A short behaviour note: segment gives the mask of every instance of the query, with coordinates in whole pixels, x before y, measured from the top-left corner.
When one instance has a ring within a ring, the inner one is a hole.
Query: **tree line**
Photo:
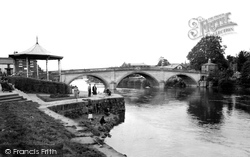
[[[231,88],[235,85],[237,84],[241,86],[249,88],[250,86],[250,52],[243,50],[234,56],[228,55],[225,58],[225,51],[227,47],[226,45],[222,45],[222,38],[219,36],[205,36],[196,44],[188,54],[187,57],[190,63],[190,68],[197,70],[201,70],[201,66],[206,63],[207,63],[209,59],[210,59],[212,63],[214,63],[218,65],[218,71],[214,72],[214,73],[209,75],[208,80],[213,82],[215,86],[218,86],[224,88]],[[233,79],[233,74],[234,76],[235,72],[240,72],[240,78]]]

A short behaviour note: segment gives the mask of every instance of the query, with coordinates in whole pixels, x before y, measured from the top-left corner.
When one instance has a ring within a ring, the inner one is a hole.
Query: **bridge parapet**
[[[162,71],[179,72],[192,73],[196,73],[207,74],[205,73],[200,72],[202,71],[192,70],[178,69],[174,69],[158,67],[112,67],[110,68],[102,68],[86,69],[74,69],[66,70],[62,70],[62,73],[80,73],[86,73],[101,72],[118,71]],[[57,71],[51,71],[53,74],[53,72],[57,73]]]

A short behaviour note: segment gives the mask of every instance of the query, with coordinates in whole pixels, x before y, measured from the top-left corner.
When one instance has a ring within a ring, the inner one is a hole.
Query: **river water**
[[[125,97],[126,109],[124,122],[113,128],[110,133],[113,137],[104,139],[106,143],[118,151],[125,154],[129,157],[191,157],[201,156],[204,157],[230,157],[228,156],[241,157],[250,156],[250,110],[238,104],[250,104],[250,98],[241,94],[223,94],[217,91],[209,89],[190,88],[184,89],[167,89],[163,91],[147,89],[146,90],[132,89],[120,89],[116,91]]]

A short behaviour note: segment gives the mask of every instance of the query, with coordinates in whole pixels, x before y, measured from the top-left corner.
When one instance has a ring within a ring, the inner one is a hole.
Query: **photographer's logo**
[[[15,156],[24,156],[24,157],[32,155],[38,156],[36,155],[43,156],[63,156],[63,146],[59,145],[21,145],[23,146],[17,145],[0,145],[0,157],[3,155],[6,156],[10,156],[8,155]]]
[[[190,20],[189,21],[189,25],[192,29],[188,32],[188,35],[190,39],[194,40],[207,35],[223,35],[231,33],[235,32],[234,31],[234,26],[238,25],[237,24],[233,22],[231,22],[229,16],[232,13],[225,13],[227,14],[223,14],[207,19],[203,19],[202,17],[194,18]]]
[[[11,154],[11,150],[9,149],[5,149],[5,154],[8,154],[6,155]]]

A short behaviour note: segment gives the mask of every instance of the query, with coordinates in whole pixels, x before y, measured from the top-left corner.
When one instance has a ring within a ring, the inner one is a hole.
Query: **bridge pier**
[[[113,91],[116,89],[116,82],[112,81],[111,83],[110,81],[109,88],[112,92]]]
[[[165,80],[164,82],[163,80],[159,82],[159,87],[160,89],[164,89],[165,87]]]

